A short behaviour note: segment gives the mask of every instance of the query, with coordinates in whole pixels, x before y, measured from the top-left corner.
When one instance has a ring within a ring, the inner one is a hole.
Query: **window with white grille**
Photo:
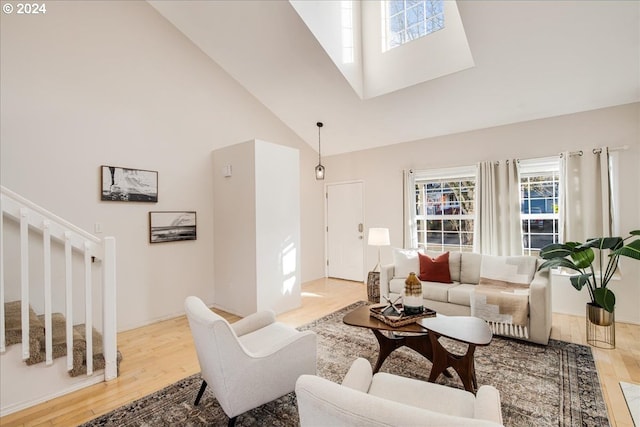
[[[476,174],[475,167],[462,168],[447,169],[417,172],[415,179],[415,227],[417,246],[423,248],[435,251],[473,251],[473,235],[475,200],[475,186]]]
[[[537,255],[542,247],[552,243],[558,243],[559,237],[559,158],[548,158],[524,160],[520,161],[521,216],[523,235],[523,247],[525,255]]]
[[[444,9],[443,0],[388,0],[382,3],[386,10],[383,15],[385,18],[385,45],[383,48],[385,51],[445,28]]]

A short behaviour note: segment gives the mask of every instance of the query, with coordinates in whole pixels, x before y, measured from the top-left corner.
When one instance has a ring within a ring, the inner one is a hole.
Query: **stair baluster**
[[[0,208],[0,349],[0,353],[6,353],[6,336],[5,332],[6,328],[5,321],[5,293],[4,270],[4,240],[1,236],[4,236],[4,216]]]
[[[117,345],[116,314],[116,241],[114,237],[104,237],[103,280],[103,336],[104,334],[103,344],[105,363],[105,380],[108,381],[118,377]]]
[[[65,281],[66,325],[67,366],[67,370],[69,371],[73,369],[73,295],[72,255],[71,232],[67,231],[64,233],[65,253]]]
[[[85,284],[85,317],[86,351],[86,363],[87,375],[93,375],[93,332],[92,321],[93,317],[92,310],[93,312],[92,301],[92,288],[91,265],[90,243],[85,240],[84,247]]]
[[[21,284],[21,314],[22,336],[22,356],[23,360],[27,360],[30,356],[29,343],[30,322],[29,315],[29,259],[28,238],[29,220],[27,208],[20,208],[20,240]]]
[[[52,297],[51,280],[51,235],[50,231],[51,223],[49,220],[43,220],[43,241],[44,285],[44,301],[45,311],[44,315],[45,325],[45,361],[46,365],[53,365],[52,346],[52,323],[51,319],[52,313],[52,305],[51,301]]]

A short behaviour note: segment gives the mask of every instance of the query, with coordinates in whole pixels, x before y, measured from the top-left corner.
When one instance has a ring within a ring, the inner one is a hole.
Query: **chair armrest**
[[[305,347],[309,346],[316,350],[317,335],[312,331],[302,331],[286,338],[274,342],[269,345],[265,344],[264,348],[257,352],[253,352],[245,351],[248,356],[254,359],[269,359],[274,357],[279,352],[285,353],[290,352],[294,352],[296,347]]]
[[[499,424],[503,424],[501,409],[500,395],[498,390],[494,386],[484,385],[479,388],[476,395],[474,410],[474,418],[484,420],[491,421]]]
[[[301,427],[314,426],[322,427],[329,426],[363,426],[367,425],[384,426],[420,426],[427,427],[446,426],[450,427],[459,426],[495,427],[500,425],[486,420],[480,420],[451,416],[385,399],[345,387],[320,377],[309,375],[302,375],[297,380],[295,388]]]
[[[369,390],[373,376],[371,364],[365,358],[357,358],[352,364],[349,370],[343,379],[342,386],[348,387],[352,389],[367,393]]]
[[[267,326],[275,322],[276,320],[275,312],[271,310],[262,310],[264,311],[257,312],[243,318],[232,324],[231,327],[238,337],[252,332]]]
[[[394,277],[395,269],[394,264],[381,265],[380,278],[380,294],[388,297],[390,292],[389,285],[390,280]]]
[[[552,319],[551,284],[549,269],[536,272],[536,273],[530,285],[530,298],[529,302],[530,318],[530,340],[537,343],[547,345],[551,329]]]

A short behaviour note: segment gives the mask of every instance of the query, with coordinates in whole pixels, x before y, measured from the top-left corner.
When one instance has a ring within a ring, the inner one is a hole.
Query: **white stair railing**
[[[68,370],[73,368],[73,268],[72,260],[74,251],[83,255],[84,266],[85,319],[87,375],[93,375],[93,290],[92,275],[93,267],[98,261],[102,268],[102,282],[103,352],[105,360],[105,381],[117,377],[116,293],[115,254],[115,240],[112,236],[100,239],[51,213],[4,187],[0,186],[0,205],[2,217],[0,217],[0,236],[4,235],[3,217],[12,219],[19,224],[20,283],[22,336],[22,359],[29,359],[29,332],[30,328],[29,315],[30,288],[29,265],[30,260],[29,243],[29,230],[34,230],[42,234],[43,244],[43,283],[45,330],[45,359],[47,364],[53,363],[52,350],[52,284],[51,273],[52,269],[51,242],[55,240],[64,244],[65,298],[67,365]],[[0,352],[6,352],[6,338],[4,310],[5,296],[5,262],[6,249],[4,239],[0,238]]]

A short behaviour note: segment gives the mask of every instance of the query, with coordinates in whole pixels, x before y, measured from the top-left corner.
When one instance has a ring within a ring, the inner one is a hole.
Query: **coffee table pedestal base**
[[[389,333],[390,337],[384,334],[379,330],[371,329],[378,341],[380,347],[377,362],[372,372],[377,373],[385,360],[394,350],[404,346],[411,348],[429,360],[433,362],[433,353],[429,342],[424,335],[404,336],[406,335],[396,335],[392,332]]]
[[[475,371],[474,354],[476,346],[469,342],[467,352],[462,356],[450,353],[439,341],[441,335],[429,330],[429,337],[433,353],[433,364],[428,381],[433,383],[441,373],[449,374],[446,369],[450,367],[454,369],[458,374],[464,386],[465,390],[475,393],[477,389],[477,383]]]

